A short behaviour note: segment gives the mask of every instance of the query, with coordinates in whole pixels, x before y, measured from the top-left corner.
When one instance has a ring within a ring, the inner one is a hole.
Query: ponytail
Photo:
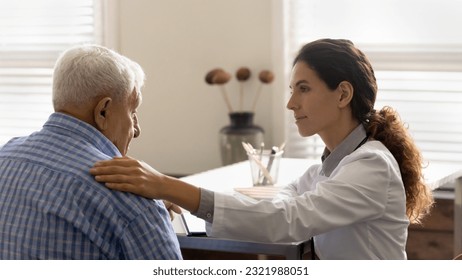
[[[430,188],[425,184],[422,172],[423,161],[420,151],[409,134],[396,111],[390,107],[385,107],[378,112],[372,111],[368,116],[364,124],[366,128],[368,136],[383,143],[393,155],[399,165],[406,196],[406,213],[412,223],[420,223],[422,218],[429,213],[430,209],[433,204],[433,197]]]

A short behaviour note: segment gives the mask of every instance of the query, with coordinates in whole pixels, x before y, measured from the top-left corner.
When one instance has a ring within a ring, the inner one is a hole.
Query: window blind
[[[385,106],[391,106],[397,110],[422,152],[426,162],[462,163],[462,90],[462,38],[453,35],[458,33],[457,26],[462,26],[462,18],[456,13],[462,9],[462,2],[446,0],[421,2],[414,0],[403,1],[351,0],[340,1],[334,0],[293,0],[287,2],[286,14],[288,27],[286,37],[289,55],[286,65],[291,66],[292,59],[303,44],[319,38],[344,38],[352,40],[369,58],[375,70],[379,90],[375,108],[379,109]],[[299,136],[290,111],[287,118],[287,142],[286,155],[292,157],[320,158],[325,145],[318,136],[303,138]],[[285,70],[289,73],[290,67]]]
[[[425,160],[435,162],[462,163],[462,124],[461,120],[462,108],[462,72],[403,71],[379,71],[375,74],[379,82],[379,96],[375,108],[379,109],[386,105],[392,107],[398,111],[402,119],[409,128],[411,134],[422,152]]]
[[[54,64],[60,53],[67,48],[75,44],[88,43],[102,43],[102,13],[100,0],[82,0],[78,1],[66,0],[20,0],[14,1],[0,0],[0,146],[13,137],[26,135],[39,129],[53,111],[51,101],[52,73]]]

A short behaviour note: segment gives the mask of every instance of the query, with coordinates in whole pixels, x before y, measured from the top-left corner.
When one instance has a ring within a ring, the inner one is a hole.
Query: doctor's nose
[[[289,99],[286,106],[287,109],[295,111],[293,110],[296,110],[298,108],[294,99],[294,94],[292,94]]]

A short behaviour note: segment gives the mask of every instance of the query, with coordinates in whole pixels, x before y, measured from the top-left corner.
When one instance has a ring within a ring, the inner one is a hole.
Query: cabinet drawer
[[[450,199],[436,199],[434,205],[429,214],[425,217],[420,225],[411,225],[409,229],[412,230],[418,230],[422,229],[431,230],[454,231],[454,200]]]
[[[446,232],[432,231],[422,230],[420,231],[409,231],[409,232],[406,250],[407,251],[408,259],[413,260],[449,260],[453,258],[453,234],[450,232]]]

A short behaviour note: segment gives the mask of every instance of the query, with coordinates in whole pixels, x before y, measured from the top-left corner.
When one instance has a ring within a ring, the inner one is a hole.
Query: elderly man
[[[132,138],[139,137],[140,129],[137,117],[137,109],[141,101],[141,88],[144,82],[144,74],[139,64],[104,47],[92,45],[72,48],[63,53],[56,63],[53,79],[53,105],[55,110],[41,130],[26,137],[14,138],[0,149],[0,259],[181,259],[179,244],[169,219],[169,214],[162,201],[145,199],[135,195],[110,190],[95,181],[88,171],[96,161],[126,155]]]

